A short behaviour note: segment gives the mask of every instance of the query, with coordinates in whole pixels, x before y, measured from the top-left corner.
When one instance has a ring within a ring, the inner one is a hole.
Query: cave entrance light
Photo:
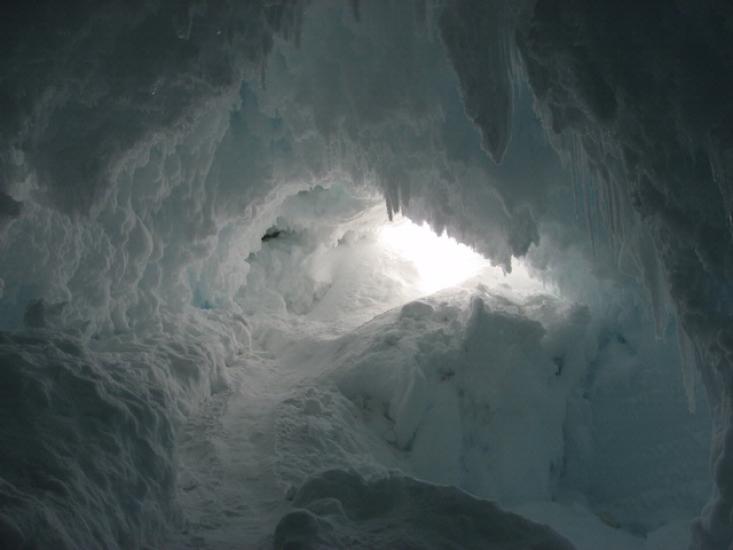
[[[460,286],[470,280],[482,284],[496,292],[516,297],[538,294],[557,294],[557,290],[549,287],[542,281],[532,275],[525,262],[518,258],[512,258],[512,273],[506,273],[500,266],[493,266],[489,260],[470,247],[459,242],[445,233],[439,235],[426,223],[419,225],[404,217],[382,225],[378,230],[378,244],[389,254],[402,260],[405,270],[410,270],[418,276],[410,278],[406,272],[404,278],[414,280],[418,294],[426,295],[448,288]]]
[[[379,244],[387,251],[405,260],[417,273],[418,290],[422,293],[429,294],[445,288],[456,286],[477,275],[484,269],[491,266],[489,261],[469,247],[448,236],[445,232],[441,235],[436,234],[427,223],[419,225],[406,218],[402,218],[384,225],[378,231]]]

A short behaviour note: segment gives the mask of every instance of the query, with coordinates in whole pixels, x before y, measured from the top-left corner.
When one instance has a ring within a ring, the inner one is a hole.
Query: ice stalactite
[[[721,82],[732,83],[730,43],[724,27],[716,21],[729,21],[732,13],[721,3],[695,7],[688,3],[674,7],[663,3],[589,5],[574,1],[558,3],[541,0],[533,4],[519,27],[516,39],[541,113],[551,136],[573,136],[593,168],[594,176],[620,192],[641,218],[632,231],[624,227],[623,247],[635,247],[658,324],[663,312],[666,285],[684,330],[710,361],[717,381],[706,385],[716,413],[720,440],[712,455],[716,468],[716,492],[699,525],[697,546],[706,550],[730,545],[733,528],[727,515],[733,503],[729,497],[731,461],[728,441],[732,432],[728,403],[733,390],[728,373],[733,366],[721,343],[730,329],[733,312],[725,303],[729,292],[733,249],[727,216],[727,187],[723,177],[726,146],[715,121],[730,119],[731,105],[722,92]],[[708,158],[709,138],[713,143],[713,169],[700,159]],[[671,67],[669,76],[657,71],[658,67]]]
[[[686,333],[679,322],[677,322],[677,336],[679,348],[682,370],[682,378],[687,398],[689,411],[694,414],[696,410],[696,383],[698,363],[698,355],[694,344]]]
[[[502,0],[493,1],[468,0],[459,2],[448,2],[439,20],[441,36],[461,84],[463,100],[467,115],[481,131],[483,147],[497,164],[502,161],[510,140],[515,98],[515,78],[512,60],[513,49],[510,36],[512,11],[512,5]]]
[[[733,136],[729,125],[727,129],[716,129],[711,132],[709,157],[711,166],[712,175],[719,188],[726,214],[731,234],[733,234]]]

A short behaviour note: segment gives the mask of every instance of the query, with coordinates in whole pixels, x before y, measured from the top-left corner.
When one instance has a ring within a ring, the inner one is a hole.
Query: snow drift
[[[295,494],[293,503],[302,510],[292,512],[282,519],[275,534],[275,548],[287,548],[296,545],[302,548],[372,548],[376,547],[425,548],[458,547],[467,549],[492,548],[500,549],[523,548],[554,550],[570,550],[572,546],[545,526],[536,525],[519,516],[502,511],[493,505],[450,487],[442,487],[421,483],[413,479],[395,476],[368,483],[353,472],[333,470],[309,481]]]

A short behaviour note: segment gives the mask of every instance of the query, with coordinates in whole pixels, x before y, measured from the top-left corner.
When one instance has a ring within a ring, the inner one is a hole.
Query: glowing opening
[[[418,276],[418,287],[421,292],[430,293],[459,284],[480,273],[482,269],[490,265],[486,259],[469,247],[444,234],[438,236],[426,222],[419,226],[408,219],[404,218],[381,227],[378,236],[380,244],[386,249],[412,264]]]

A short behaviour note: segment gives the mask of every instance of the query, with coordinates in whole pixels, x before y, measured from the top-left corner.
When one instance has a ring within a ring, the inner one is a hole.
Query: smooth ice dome
[[[570,0],[303,0],[84,2],[10,1],[0,9],[0,488],[0,549],[78,549],[453,548],[623,550],[726,550],[733,544],[733,385],[733,8],[729,2]]]

